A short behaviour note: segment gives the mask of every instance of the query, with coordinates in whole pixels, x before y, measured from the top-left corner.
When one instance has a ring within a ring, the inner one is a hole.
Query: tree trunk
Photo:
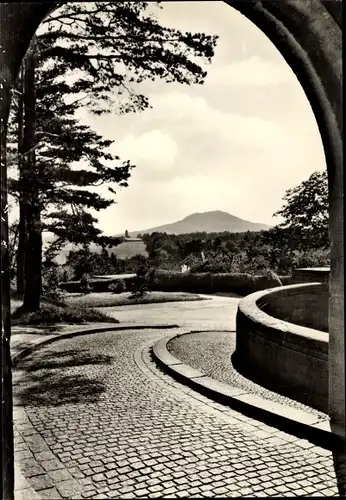
[[[18,229],[19,233],[18,238],[17,259],[16,263],[17,271],[17,293],[21,296],[23,296],[25,288],[25,258],[27,234],[25,212],[22,186],[19,195],[19,225]],[[24,107],[23,98],[21,95],[18,101],[18,159],[19,157],[18,164],[20,184],[22,185],[23,179],[23,163],[22,159],[23,149],[24,115]],[[22,95],[24,92],[24,68],[22,64],[19,76],[19,90]]]
[[[18,242],[16,266],[17,268],[17,293],[22,297],[24,293],[25,287],[25,269],[26,253],[27,233],[27,229],[25,213],[25,209],[22,205],[22,203],[20,200],[19,213],[19,227]]]
[[[2,484],[1,487],[3,499],[13,500],[14,478],[13,439],[13,432],[12,417],[13,413],[12,400],[12,372],[10,346],[10,337],[11,333],[10,318],[10,281],[9,250],[8,227],[8,210],[6,152],[7,119],[8,115],[10,99],[10,87],[11,81],[8,86],[4,84],[0,88],[1,116],[4,116],[4,122],[1,123],[1,148],[0,152],[1,170],[1,253],[0,261],[1,275],[0,306],[1,336],[1,439]]]
[[[36,166],[35,145],[36,147],[36,102],[35,79],[35,43],[34,39],[25,57],[24,96],[24,110],[25,114],[23,146],[23,185],[24,189],[23,204],[24,215],[27,226],[27,238],[25,250],[26,259],[25,264],[25,285],[23,306],[26,311],[35,311],[39,309],[42,284],[42,244],[41,221],[41,212],[38,183],[39,181]]]
[[[34,311],[38,310],[40,306],[40,302],[42,286],[42,243],[41,220],[41,209],[36,205],[26,207],[26,214],[28,234],[26,249],[25,286],[24,299],[23,305],[25,310],[30,311]]]

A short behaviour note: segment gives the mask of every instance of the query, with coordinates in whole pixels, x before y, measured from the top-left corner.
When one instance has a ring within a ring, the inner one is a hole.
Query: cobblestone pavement
[[[296,408],[302,409],[307,412],[316,415],[321,420],[328,420],[328,415],[294,400],[267,389],[243,376],[233,367],[231,359],[236,347],[236,332],[226,331],[208,331],[189,334],[180,336],[170,341],[167,346],[169,352],[178,359],[190,366],[199,370],[206,375],[230,385],[244,389],[270,400]]]
[[[14,390],[16,398],[23,405],[15,407],[15,460],[21,471],[18,475],[16,500],[32,499],[127,498],[155,498],[265,496],[338,496],[332,453],[246,417],[195,392],[176,382],[156,367],[150,357],[150,345],[168,332],[157,330],[132,330],[93,334],[62,340],[41,349],[23,359],[14,374]]]
[[[90,323],[87,322],[82,324],[63,324],[48,326],[47,325],[43,326],[38,325],[36,326],[23,325],[11,327],[11,353],[12,357],[23,350],[44,339],[45,340],[50,337],[54,337],[68,333],[80,329],[95,328],[115,327],[116,323],[104,323],[106,322],[98,323],[94,322]]]

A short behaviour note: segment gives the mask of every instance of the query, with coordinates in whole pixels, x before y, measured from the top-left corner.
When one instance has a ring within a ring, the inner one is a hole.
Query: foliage
[[[108,258],[102,259],[99,254],[90,254],[93,273],[106,275],[110,274],[135,273],[139,265],[180,272],[182,263],[186,262],[192,273],[241,273],[260,274],[270,269],[280,275],[289,275],[294,268],[308,266],[314,267],[328,266],[330,253],[328,248],[303,245],[294,239],[290,229],[277,228],[252,234],[242,233],[218,233],[202,235],[198,239],[202,240],[204,262],[201,257],[201,252],[190,254],[187,258],[183,259],[178,252],[178,248],[183,249],[182,254],[190,241],[196,240],[196,234],[173,235],[161,234],[146,235],[145,239],[149,253],[149,258],[139,255],[126,259],[117,259],[113,266],[109,265]],[[78,279],[78,260],[84,265],[87,260],[82,251],[71,253],[72,256],[68,262],[75,271],[75,279]],[[218,241],[214,244],[214,240],[221,240],[221,244],[217,247]]]
[[[328,267],[330,264],[330,249],[319,248],[321,249],[310,249],[306,251],[296,250],[292,252],[292,268],[303,267]]]
[[[10,278],[13,279],[15,275],[16,267],[16,251],[18,243],[18,236],[19,230],[18,221],[14,221],[13,223],[9,224],[8,229],[8,239],[9,243],[8,248],[9,259],[10,271]]]
[[[186,262],[192,272],[233,273],[245,273],[258,274],[270,269],[281,275],[291,274],[293,268],[303,266],[305,261],[309,261],[311,266],[329,266],[329,249],[322,246],[318,247],[314,240],[298,238],[292,229],[288,228],[275,227],[267,231],[239,233],[224,232],[220,233],[196,233],[176,235],[170,235],[163,233],[155,233],[143,236],[149,255],[149,263],[161,269],[174,270],[180,270],[182,263]],[[198,240],[198,252],[194,252],[184,258],[190,248],[194,248]]]
[[[130,298],[136,299],[142,297],[150,291],[151,291],[154,282],[155,276],[155,268],[150,269],[145,265],[141,265],[137,270],[137,278],[135,279],[134,286],[131,297]]]
[[[82,293],[87,294],[91,292],[92,291],[92,287],[91,287],[89,278],[87,273],[83,273],[83,274],[80,280],[80,288]]]
[[[145,256],[138,254],[125,259],[117,258],[115,254],[105,249],[100,253],[90,251],[90,250],[78,249],[80,250],[71,250],[68,255],[65,265],[71,275],[70,279],[75,280],[79,280],[84,271],[92,275],[111,275],[118,274],[135,273],[140,265],[147,265],[148,260]]]
[[[59,303],[63,300],[63,293],[59,285],[62,280],[62,273],[57,266],[43,266],[42,285],[42,296],[44,300],[50,302],[54,304]]]
[[[283,199],[285,203],[283,207],[273,215],[284,217],[284,222],[278,225],[279,228],[289,228],[297,241],[301,239],[301,243],[306,243],[317,248],[321,247],[326,248],[329,244],[328,228],[329,214],[328,185],[327,171],[322,172],[316,171],[310,176],[308,180],[304,181],[299,185],[291,189],[287,190]]]
[[[22,307],[18,308],[12,315],[12,324],[17,325],[42,325],[68,323],[74,324],[78,324],[90,322],[101,322],[118,323],[119,321],[102,313],[98,310],[82,307],[75,305],[57,305],[46,302],[42,302],[40,309],[34,312],[25,312]]]
[[[109,284],[108,290],[116,294],[124,293],[126,290],[126,285],[124,280],[120,279],[110,285]]]
[[[212,61],[217,37],[200,34],[182,33],[178,30],[164,27],[157,22],[147,3],[115,2],[96,2],[92,3],[70,3],[60,6],[43,21],[29,51],[35,61],[34,83],[36,91],[35,172],[31,171],[31,178],[11,182],[12,195],[33,186],[40,192],[40,203],[48,218],[45,230],[53,232],[59,239],[75,242],[97,241],[100,234],[94,224],[98,221],[86,211],[91,208],[98,210],[106,208],[115,200],[102,197],[94,188],[102,184],[108,184],[110,193],[115,194],[115,184],[126,188],[132,166],[128,161],[118,165],[119,158],[110,152],[109,148],[113,142],[102,137],[85,125],[81,125],[74,114],[82,106],[97,114],[108,113],[115,110],[121,113],[140,111],[149,106],[148,98],[137,93],[133,86],[147,79],[160,79],[188,84],[203,83],[206,73],[198,64],[198,59],[203,63]],[[86,167],[77,169],[71,165],[82,160]],[[14,149],[9,148],[10,157],[15,157],[17,144]],[[11,122],[15,123],[19,114],[15,112]]]
[[[105,275],[110,274],[116,274],[118,261],[115,255],[109,252],[105,249],[100,253],[92,252],[88,249],[72,250],[70,251],[67,257],[66,264],[73,272],[73,279],[80,280],[84,273]]]
[[[82,3],[66,3],[53,12],[43,23],[39,37],[45,52],[45,58],[51,62],[56,78],[63,82],[62,91],[79,95],[83,99],[82,104],[95,113],[99,114],[116,110],[120,113],[145,110],[149,105],[147,97],[137,92],[134,86],[148,79],[152,80],[161,79],[167,82],[175,81],[184,84],[202,84],[207,73],[198,63],[210,63],[214,53],[217,37],[198,33],[183,33],[176,29],[161,26],[157,20],[152,5],[147,2],[86,2]],[[67,84],[65,76],[76,70],[78,76],[72,84]]]
[[[34,189],[43,220],[42,230],[53,233],[61,245],[66,242],[87,244],[93,241],[102,245],[118,243],[101,235],[101,231],[94,225],[98,220],[87,211],[91,209],[98,211],[107,208],[115,201],[116,187],[127,187],[133,165],[128,161],[120,162],[118,157],[109,151],[113,141],[106,140],[86,126],[80,124],[74,116],[78,105],[66,105],[63,96],[56,90],[53,99],[51,93],[55,89],[53,81],[47,87],[47,81],[51,80],[50,71],[36,70],[37,89],[36,96],[36,125],[35,164],[33,170],[26,169],[18,176],[9,179],[9,189],[12,196],[23,202],[32,200]],[[19,161],[18,155],[14,155],[15,147],[15,128],[11,128],[10,135],[9,153],[13,152],[9,166],[16,167]],[[111,197],[101,196],[96,190],[102,184],[107,186]],[[83,161],[83,168],[77,168],[76,163]]]
[[[117,273],[121,274],[122,273],[136,273],[138,268],[141,266],[148,266],[148,258],[141,254],[137,254],[133,256],[125,259],[121,259],[119,258],[117,262]]]
[[[276,275],[266,271],[256,276],[248,273],[186,273],[162,271],[161,270],[156,272],[155,280],[152,289],[168,292],[182,292],[208,294],[219,293],[235,293],[243,296],[256,291],[281,285],[280,279]]]
[[[115,166],[119,158],[109,151],[112,141],[104,139],[89,128],[80,124],[76,118],[76,110],[82,106],[97,114],[113,111],[124,113],[145,110],[149,105],[148,99],[134,90],[133,86],[148,78],[187,84],[202,83],[207,73],[197,62],[211,62],[217,37],[202,34],[182,33],[178,30],[161,26],[151,12],[147,2],[86,2],[61,4],[46,17],[27,51],[15,95],[19,97],[9,126],[12,143],[8,144],[8,163],[19,170],[18,178],[10,179],[11,193],[18,198],[26,226],[20,225],[22,234],[27,231],[29,244],[21,243],[21,256],[26,248],[26,266],[22,263],[18,268],[25,271],[25,285],[24,302],[31,311],[40,306],[41,276],[42,230],[54,232],[60,245],[66,240],[87,246],[92,240],[104,246],[109,242],[96,227],[97,219],[88,212],[92,209],[97,211],[107,208],[115,200],[101,195],[97,190],[100,184],[107,184],[110,193],[115,194],[114,184],[126,188],[132,165],[128,162]],[[86,168],[75,167],[81,161],[87,162]],[[18,123],[13,131],[12,125]]]

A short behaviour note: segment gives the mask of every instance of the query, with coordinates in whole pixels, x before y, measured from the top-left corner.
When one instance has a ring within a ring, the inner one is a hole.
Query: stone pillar
[[[346,390],[345,383],[345,346],[344,279],[344,246],[343,223],[343,171],[341,167],[336,173],[335,180],[330,186],[330,195],[331,207],[330,211],[331,247],[331,259],[329,313],[329,412],[332,431],[344,438],[345,438],[345,395]]]

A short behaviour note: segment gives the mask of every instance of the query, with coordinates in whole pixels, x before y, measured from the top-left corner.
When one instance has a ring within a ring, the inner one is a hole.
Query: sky
[[[163,9],[157,12],[157,17],[162,24],[186,31],[220,35],[212,64],[205,66],[208,73],[205,84],[190,86],[160,81],[143,83],[140,89],[149,99],[153,109],[122,116],[113,113],[102,116],[90,115],[86,109],[80,110],[80,119],[102,135],[115,141],[110,150],[122,158],[136,164],[129,182],[129,187],[117,191],[116,204],[105,210],[97,213],[100,228],[109,235],[144,229],[182,219],[191,213],[221,210],[250,221],[274,225],[281,220],[271,216],[280,208],[285,191],[307,179],[313,171],[326,169],[322,144],[316,121],[309,103],[295,75],[271,41],[250,21],[234,9],[222,2],[162,2]]]

